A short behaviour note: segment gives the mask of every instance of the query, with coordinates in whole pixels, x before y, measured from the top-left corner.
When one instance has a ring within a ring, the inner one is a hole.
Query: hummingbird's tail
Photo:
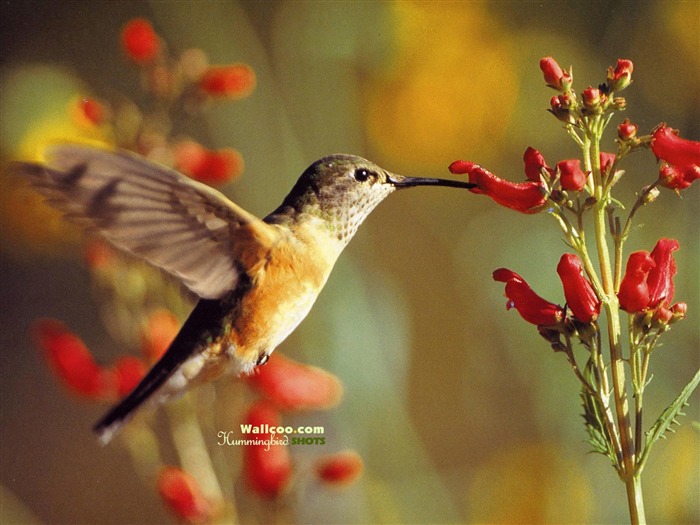
[[[189,383],[183,375],[177,373],[185,363],[197,358],[205,361],[200,348],[204,332],[215,333],[220,326],[223,314],[221,301],[201,299],[196,306],[164,355],[149,371],[134,390],[108,412],[93,428],[101,444],[107,445],[120,429],[144,403],[160,404],[169,398],[183,392]]]

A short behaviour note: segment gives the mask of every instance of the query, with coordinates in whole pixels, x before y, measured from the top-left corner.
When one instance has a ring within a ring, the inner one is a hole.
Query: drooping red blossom
[[[631,123],[626,117],[618,126],[618,136],[620,140],[627,141],[632,139],[636,137],[638,130],[638,125]]]
[[[56,374],[70,390],[82,396],[92,399],[108,399],[113,392],[113,376],[96,364],[92,355],[81,339],[60,322],[52,319],[37,321],[35,328],[36,341]]]
[[[554,172],[547,164],[542,154],[537,150],[529,146],[524,153],[523,158],[526,177],[531,181],[540,182],[543,170],[550,175]]]
[[[668,308],[673,298],[674,292],[674,284],[673,279],[677,272],[676,265],[672,252],[679,249],[679,245],[678,241],[674,239],[662,238],[657,243],[649,256],[654,260],[655,265],[649,272],[647,279],[650,296],[648,306],[652,308],[663,307]]]
[[[510,182],[500,178],[478,165],[471,162],[461,160],[453,162],[448,169],[454,174],[469,174],[469,182],[477,186],[469,190],[474,193],[487,195],[496,202],[508,208],[528,214],[540,212],[547,201],[547,195],[543,184],[532,181],[517,183]]]
[[[250,94],[254,89],[256,82],[256,75],[252,68],[245,64],[234,64],[222,66],[214,66],[207,69],[199,80],[199,85],[200,89],[209,95],[215,97],[238,98],[242,98]]]
[[[560,91],[566,91],[571,85],[572,79],[570,73],[563,71],[554,58],[550,57],[545,57],[540,60],[540,69],[542,70],[546,84],[551,87]]]
[[[151,313],[146,320],[142,330],[141,341],[141,352],[149,363],[155,363],[165,353],[177,334],[180,328],[180,324],[173,313],[165,309],[160,309]]]
[[[584,105],[587,109],[592,111],[596,109],[600,106],[601,102],[601,94],[598,88],[587,87],[589,88],[584,89],[582,93],[582,97]]]
[[[362,474],[364,467],[363,461],[359,454],[353,450],[346,450],[327,456],[321,457],[315,463],[314,469],[316,474],[321,481],[329,485],[336,486],[346,486],[357,480]]]
[[[681,138],[678,134],[679,132],[661,123],[653,132],[652,137],[651,148],[656,157],[666,162],[671,165],[680,167],[693,165],[700,166],[700,142]]]
[[[115,379],[117,396],[121,398],[132,392],[144,376],[147,370],[145,363],[140,359],[134,356],[123,356],[116,361],[112,369]]]
[[[590,281],[584,276],[582,264],[580,260],[576,255],[570,254],[564,254],[561,258],[557,267],[557,271],[563,284],[564,293],[568,308],[571,310],[575,318],[585,323],[589,323],[597,319],[600,312],[601,303],[595,293]]]
[[[243,170],[244,162],[240,153],[233,149],[209,150],[198,143],[193,141],[182,141],[176,145],[174,152],[176,168],[194,179],[204,183],[214,185],[226,183],[240,175]]]
[[[337,377],[321,369],[296,362],[278,353],[273,353],[265,365],[257,368],[255,373],[248,376],[247,381],[267,399],[280,409],[287,410],[300,410],[327,409],[337,405],[342,397],[343,389],[341,384]]]
[[[551,326],[556,324],[564,318],[565,313],[564,309],[560,306],[545,300],[535,293],[527,283],[521,276],[514,272],[505,268],[501,268],[493,271],[493,279],[497,281],[506,283],[505,290],[505,294],[508,299],[506,305],[507,309],[515,308],[526,321],[537,326]]]
[[[665,165],[660,168],[659,177],[660,182],[663,186],[673,190],[683,190],[688,188],[696,180],[700,177],[700,166],[696,165],[679,166]]]
[[[122,45],[126,54],[130,59],[138,64],[144,64],[153,61],[158,55],[160,51],[160,40],[149,21],[141,18],[136,18],[128,22],[123,28],[121,38]]]
[[[288,447],[283,444],[272,444],[245,445],[243,452],[243,467],[245,480],[253,492],[265,498],[274,498],[282,494],[290,482],[292,471],[292,465]],[[265,425],[276,428],[280,423],[280,415],[276,408],[267,401],[260,400],[254,403],[247,412],[244,423],[258,427]],[[272,439],[272,434],[254,434],[255,438],[263,441]]]
[[[159,494],[169,509],[179,518],[189,523],[202,523],[209,522],[215,514],[215,507],[204,496],[198,483],[190,474],[175,466],[165,466],[160,470],[157,480],[157,486]]]
[[[625,59],[618,59],[617,64],[615,68],[610,67],[608,68],[607,81],[612,91],[620,91],[629,86],[632,81],[633,65],[632,61]]]
[[[576,159],[569,159],[558,162],[557,167],[560,173],[560,183],[563,189],[569,191],[579,191],[585,187],[587,180],[587,174],[581,170],[580,160]]]
[[[650,299],[650,293],[647,278],[651,270],[656,264],[647,251],[638,251],[630,254],[627,264],[625,273],[620,285],[618,296],[620,306],[625,312],[632,313],[640,312],[649,306]]]

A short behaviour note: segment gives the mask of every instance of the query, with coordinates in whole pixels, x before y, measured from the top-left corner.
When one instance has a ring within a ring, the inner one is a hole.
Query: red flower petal
[[[265,365],[257,368],[255,373],[247,377],[250,384],[259,391],[269,400],[282,410],[294,410],[327,409],[337,405],[342,397],[343,389],[341,384],[337,377],[321,369],[307,365],[298,363],[278,353],[273,353]]]
[[[130,20],[123,28],[121,37],[123,48],[129,58],[137,63],[142,64],[152,61],[157,56],[160,51],[160,42],[158,37],[149,21],[141,18]]]
[[[542,154],[537,150],[531,147],[528,147],[523,156],[526,177],[531,181],[538,182],[541,180],[542,172],[543,167],[551,175],[552,170],[546,163]]]
[[[560,91],[565,91],[571,84],[572,79],[569,73],[563,71],[557,62],[551,57],[545,57],[540,60],[540,68],[543,73],[546,84],[551,87]]]
[[[196,480],[189,474],[178,467],[166,466],[159,471],[157,482],[158,492],[170,510],[178,517],[190,523],[202,523],[210,521],[215,513],[214,507],[204,496]]]
[[[580,160],[576,159],[567,160],[561,161],[556,165],[560,172],[560,182],[563,189],[569,191],[579,191],[584,188],[587,180],[587,175],[581,169],[580,164]]]
[[[597,319],[600,312],[601,304],[596,295],[590,282],[584,277],[583,272],[582,264],[580,260],[576,255],[570,254],[563,254],[557,267],[557,271],[563,284],[564,292],[567,303],[575,318],[585,323],[589,323]]]
[[[556,324],[563,319],[565,313],[563,308],[542,298],[535,293],[521,276],[514,272],[505,268],[501,268],[493,271],[493,278],[494,280],[506,283],[505,289],[505,293],[509,300],[506,306],[509,309],[514,307],[527,322],[540,326],[551,326]]]
[[[659,178],[662,185],[670,189],[677,190],[687,189],[692,183],[700,177],[700,165],[677,166],[667,165],[660,168]]]
[[[499,204],[523,213],[536,213],[540,211],[546,202],[547,198],[544,187],[541,183],[531,181],[520,183],[514,183],[500,178],[478,165],[467,161],[455,161],[450,166],[450,172],[457,174],[469,174],[469,182],[477,186],[469,190],[474,193],[487,195]]]
[[[647,277],[651,269],[655,266],[655,262],[647,251],[638,251],[630,254],[627,264],[625,274],[621,282],[619,291],[617,295],[622,309],[630,313],[640,312],[649,306],[650,296],[649,287],[647,281]]]
[[[655,265],[649,272],[647,279],[650,297],[649,300],[649,306],[655,308],[662,306],[668,308],[673,298],[674,292],[674,286],[673,279],[677,271],[675,261],[673,257],[672,252],[679,249],[679,245],[678,241],[674,239],[662,238],[657,243],[649,256],[654,260]]]
[[[358,479],[362,474],[364,467],[362,459],[357,452],[350,450],[345,450],[332,455],[320,458],[315,462],[315,471],[320,480],[330,485],[341,486],[349,485]]]
[[[700,166],[700,142],[684,139],[678,136],[678,131],[666,126],[662,124],[654,130],[652,139],[651,148],[657,158],[665,161],[669,164],[676,166],[688,166],[693,165]]]

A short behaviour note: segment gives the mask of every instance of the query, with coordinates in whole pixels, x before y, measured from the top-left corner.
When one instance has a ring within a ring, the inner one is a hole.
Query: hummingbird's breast
[[[315,221],[306,221],[288,232],[270,251],[267,257],[254,268],[250,275],[252,285],[241,302],[229,336],[238,369],[245,374],[251,372],[263,352],[269,355],[279,344],[283,342],[308,314],[325,283],[342,248],[325,227]]]

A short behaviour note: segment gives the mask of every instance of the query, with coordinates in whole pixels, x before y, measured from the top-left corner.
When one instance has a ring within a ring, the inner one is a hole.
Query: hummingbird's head
[[[347,243],[371,211],[390,194],[399,189],[422,185],[445,186],[472,188],[472,184],[464,182],[430,178],[406,177],[390,173],[377,165],[361,157],[342,154],[336,154],[318,160],[306,169],[283,202],[281,206],[266,219],[270,222],[276,222],[283,217],[297,221],[313,217],[319,218],[324,222],[339,241]]]

